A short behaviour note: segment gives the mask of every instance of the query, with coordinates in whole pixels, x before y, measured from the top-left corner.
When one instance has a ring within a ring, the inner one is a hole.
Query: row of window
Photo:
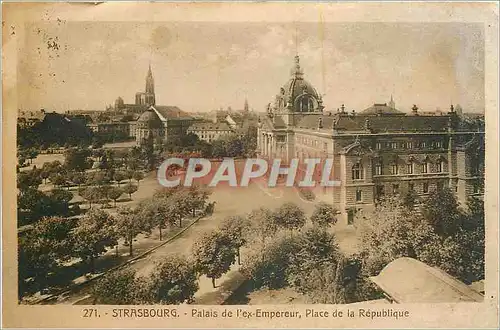
[[[228,131],[224,131],[216,133],[211,133],[201,131],[203,132],[196,134],[202,139],[208,139],[209,142],[214,139],[218,138],[220,135],[229,134],[232,132]]]
[[[320,141],[316,139],[305,138],[305,137],[300,136],[296,136],[296,142],[301,144],[317,148],[320,144]],[[325,152],[328,148],[328,146],[327,142],[323,142],[323,149]]]
[[[384,185],[376,186],[376,194],[377,198],[384,196],[385,192]],[[422,193],[426,194],[429,193],[429,188],[430,186],[428,182],[422,182]],[[361,202],[363,198],[363,193],[361,189],[356,189],[356,201]],[[481,193],[482,190],[480,184],[473,184],[473,193],[476,194]],[[398,194],[400,191],[400,184],[392,184],[392,194]],[[435,185],[437,190],[442,190],[445,186],[443,182],[439,182]],[[415,183],[408,183],[408,191],[415,191]],[[455,192],[459,191],[458,190],[458,186],[455,185]]]
[[[443,142],[441,141],[433,141],[429,143],[426,141],[422,141],[418,142],[408,141],[398,142],[392,141],[394,142],[377,142],[375,146],[376,150],[381,150],[382,148],[395,149],[401,148],[402,149],[412,149],[416,147],[419,148],[426,148],[430,147],[435,148],[442,148],[443,146]]]
[[[312,146],[317,146],[319,142],[318,141],[313,139],[307,138],[300,136],[296,136],[296,142],[302,144]]]
[[[385,187],[381,185],[376,187],[376,194],[379,198],[385,195]],[[425,194],[429,193],[429,183],[427,182],[423,182],[422,185],[422,192]],[[400,191],[400,185],[398,184],[392,184],[392,194],[398,194]],[[362,201],[362,190],[357,188],[356,193],[356,201],[358,202]],[[444,183],[440,182],[439,181],[436,185],[437,190],[442,190],[444,187]],[[408,186],[408,190],[410,191],[414,191],[415,189],[415,184],[413,183],[409,183]],[[476,186],[473,192],[477,193],[476,190]],[[456,186],[455,189],[457,188]]]
[[[359,180],[364,178],[362,165],[360,163],[356,163],[352,168],[352,180]],[[430,163],[426,162],[420,165],[420,173],[430,173]],[[394,163],[390,165],[390,175],[399,175],[399,165]],[[376,163],[374,169],[375,169],[374,174],[377,175],[383,175],[383,167],[381,163]],[[444,161],[441,161],[436,164],[436,172],[441,173],[444,171],[445,165]],[[406,164],[406,174],[414,174],[414,162]]]

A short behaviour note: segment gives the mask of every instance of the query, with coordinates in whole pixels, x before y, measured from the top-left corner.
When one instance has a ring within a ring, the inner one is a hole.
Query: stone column
[[[267,156],[268,154],[268,140],[267,133],[265,133],[264,136],[264,155]]]

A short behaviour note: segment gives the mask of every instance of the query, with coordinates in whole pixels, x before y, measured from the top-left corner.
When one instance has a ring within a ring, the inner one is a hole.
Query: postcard
[[[80,3],[39,3],[3,2],[3,92],[2,131],[3,145],[2,271],[3,328],[497,328],[498,321],[498,3],[489,2],[466,3],[380,2],[290,3],[285,2],[183,3],[96,2]]]

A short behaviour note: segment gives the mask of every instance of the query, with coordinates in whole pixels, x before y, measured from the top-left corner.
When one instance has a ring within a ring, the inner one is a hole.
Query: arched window
[[[309,104],[310,106],[309,98],[305,97],[302,97],[300,101],[300,111],[303,112],[309,112]]]
[[[358,162],[359,163],[354,164],[352,168],[352,179],[354,180],[358,180],[363,179],[363,169],[362,165]]]
[[[429,157],[426,157],[421,165],[421,173],[429,173],[430,171],[430,162],[431,164]]]
[[[299,112],[310,112],[314,111],[316,104],[316,100],[312,97],[308,95],[302,95],[297,98],[295,102],[296,108],[297,108]]]
[[[436,165],[437,172],[440,173],[444,171],[444,161],[440,159],[440,161],[439,159]]]
[[[393,175],[397,175],[398,173],[398,166],[397,162],[393,162],[391,165],[391,174]]]
[[[423,164],[422,162],[422,167],[421,172],[424,173],[428,173],[429,165],[428,167],[428,162],[426,161],[425,160]]]
[[[414,170],[414,165],[412,161],[409,161],[411,162],[407,163],[407,174],[413,174]]]

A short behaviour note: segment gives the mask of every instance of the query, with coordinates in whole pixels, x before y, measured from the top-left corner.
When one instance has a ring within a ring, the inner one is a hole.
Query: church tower
[[[393,99],[393,95],[391,93],[391,98],[388,105],[390,108],[395,109],[395,103]]]
[[[154,105],[156,104],[155,100],[154,83],[154,79],[152,74],[151,65],[149,65],[149,68],[146,79],[145,98],[145,103],[148,105]]]

